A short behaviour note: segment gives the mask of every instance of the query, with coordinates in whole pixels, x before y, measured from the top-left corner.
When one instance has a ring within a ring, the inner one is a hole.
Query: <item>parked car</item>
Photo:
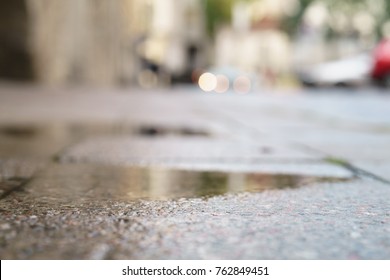
[[[373,55],[373,65],[371,73],[371,78],[379,84],[386,87],[390,87],[390,39],[383,39],[378,45],[375,49]]]
[[[368,53],[364,53],[357,55],[338,60],[318,64],[306,67],[297,71],[298,79],[306,86],[340,86],[359,85],[367,83],[370,79],[370,74],[372,67],[372,56]]]

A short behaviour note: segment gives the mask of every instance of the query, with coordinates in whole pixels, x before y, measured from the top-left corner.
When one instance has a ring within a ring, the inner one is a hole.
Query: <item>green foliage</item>
[[[295,33],[300,23],[301,22],[305,12],[310,5],[315,0],[301,0],[298,12],[294,15],[285,19],[282,23],[282,27],[287,33],[291,35]]]
[[[206,24],[209,35],[213,35],[216,27],[221,24],[231,22],[231,13],[234,2],[237,2],[237,0],[203,0],[204,7],[206,16]]]
[[[351,15],[358,10],[367,10],[370,5],[372,6],[372,0],[300,0],[299,10],[293,15],[284,19],[282,23],[282,29],[292,36],[296,31],[302,21],[304,14],[311,4],[317,1],[324,2],[328,7],[331,13],[337,11]],[[259,0],[202,0],[205,10],[207,30],[211,36],[214,35],[215,30],[219,25],[231,22],[233,4],[238,2],[249,1],[261,1]],[[390,0],[384,0],[385,8],[380,16],[374,14],[377,25],[377,29],[376,31],[379,36],[382,24],[390,19]]]
[[[342,0],[344,1],[336,0],[300,0],[300,8],[297,14],[289,18],[286,18],[283,23],[283,29],[292,36],[295,33],[299,25],[302,21],[304,15],[307,9],[313,2],[320,1],[326,4],[331,14],[336,11],[346,14],[348,17],[351,16],[358,11],[368,11],[371,3],[372,7],[372,0]],[[390,20],[390,0],[384,0],[384,9],[381,14],[374,14],[376,22],[376,29],[375,31],[379,37],[381,32],[381,27],[385,21]],[[336,35],[333,30],[329,29],[328,31],[328,35]]]

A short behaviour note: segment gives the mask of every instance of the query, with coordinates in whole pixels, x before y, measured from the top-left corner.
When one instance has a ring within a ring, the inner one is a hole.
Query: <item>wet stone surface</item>
[[[63,149],[84,139],[106,136],[138,136],[142,139],[147,138],[174,136],[186,137],[210,137],[210,132],[204,128],[187,126],[170,126],[147,124],[141,124],[114,122],[106,122],[66,123],[33,124],[23,123],[11,125],[0,125],[0,157],[49,157],[62,151]]]
[[[202,137],[171,137],[149,138],[118,136],[111,137],[98,137],[81,141],[65,150],[59,158],[60,162],[88,162],[118,164],[149,162],[161,161],[165,162],[181,160],[192,162],[202,160],[206,162],[214,161],[225,162],[223,161],[238,162],[245,160],[250,160],[269,159],[290,161],[309,160],[320,160],[322,155],[308,152],[281,141],[264,137],[258,144],[258,141],[237,141],[232,139],[214,138],[210,139]]]
[[[23,193],[13,193],[0,201],[1,218],[0,223],[0,256],[4,259],[182,259],[364,259],[378,259],[389,258],[390,246],[389,207],[386,202],[390,192],[388,187],[373,181],[353,181],[355,182],[323,183],[296,189],[273,190],[260,193],[246,193],[218,196],[205,199],[149,200],[141,200],[130,202],[106,201],[75,201],[67,203],[59,203],[54,210],[51,204],[40,198],[30,199]],[[371,192],[370,197],[361,198],[361,191]],[[340,189],[344,190],[335,195],[335,191]]]
[[[65,91],[61,94],[46,93],[41,90],[0,92],[0,184],[3,196],[0,200],[0,259],[390,259],[390,231],[389,184],[346,167],[356,166],[387,177],[389,143],[388,138],[388,99],[375,97],[343,99],[310,95],[302,97],[282,97],[261,95],[244,97],[196,94],[174,90],[161,93],[111,92]],[[375,114],[375,126],[364,118],[366,110]],[[387,130],[378,133],[379,125]],[[372,103],[366,101],[372,98],[378,101]]]

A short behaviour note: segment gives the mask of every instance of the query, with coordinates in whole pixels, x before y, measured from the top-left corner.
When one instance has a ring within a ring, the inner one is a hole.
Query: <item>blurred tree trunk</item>
[[[128,0],[109,1],[103,0],[71,0],[63,1],[41,0],[27,0],[31,21],[31,44],[34,60],[35,70],[38,80],[47,84],[57,85],[69,83],[83,83],[95,85],[114,85],[129,80],[131,76],[131,64],[130,33],[126,24],[128,20]]]

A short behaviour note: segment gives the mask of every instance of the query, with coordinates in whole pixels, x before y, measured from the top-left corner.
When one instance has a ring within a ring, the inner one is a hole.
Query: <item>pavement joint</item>
[[[30,179],[23,178],[17,177],[13,177],[8,179],[0,181],[0,200],[6,197],[13,192],[18,191],[19,191],[24,188],[25,185],[28,184],[28,183]]]
[[[360,177],[367,177],[375,180],[385,184],[390,185],[390,180],[388,180],[371,172],[365,170],[357,167],[347,162],[348,163],[343,164],[345,168],[349,169],[349,170],[355,174]]]

